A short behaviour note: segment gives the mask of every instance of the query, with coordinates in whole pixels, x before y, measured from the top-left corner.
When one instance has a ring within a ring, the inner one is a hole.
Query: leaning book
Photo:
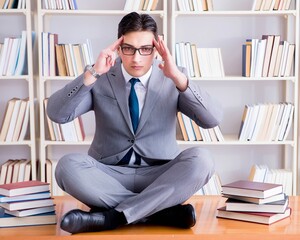
[[[56,224],[56,217],[55,212],[50,212],[52,213],[47,213],[43,214],[30,216],[24,217],[17,217],[6,214],[2,217],[0,217],[0,228],[3,227],[11,227],[24,226],[41,225]]]
[[[216,217],[228,219],[257,223],[269,225],[276,222],[288,217],[291,215],[291,208],[287,208],[285,212],[283,213],[271,213],[251,212],[238,212],[226,211],[226,207],[224,206],[225,207],[218,208]]]

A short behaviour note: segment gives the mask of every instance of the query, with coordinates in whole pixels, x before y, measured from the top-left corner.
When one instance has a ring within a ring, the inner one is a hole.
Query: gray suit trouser
[[[214,171],[214,164],[208,151],[197,147],[184,150],[174,159],[162,165],[139,167],[130,167],[106,165],[98,161],[86,154],[69,154],[60,159],[57,165],[55,173],[58,185],[65,191],[88,206],[110,208],[114,208],[118,211],[124,213],[128,223],[130,223],[140,220],[161,210],[179,204],[181,204],[187,200],[204,185],[208,182]]]

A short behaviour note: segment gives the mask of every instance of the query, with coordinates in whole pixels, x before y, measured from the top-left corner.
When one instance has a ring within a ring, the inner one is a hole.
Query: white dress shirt
[[[152,65],[151,67],[147,73],[137,79],[141,80],[135,84],[134,87],[134,88],[136,92],[139,104],[139,116],[140,118],[143,108],[144,104],[148,86],[149,79],[152,72]],[[129,82],[131,78],[137,78],[133,76],[132,76],[127,72],[122,63],[122,71],[126,84],[126,95],[128,100],[130,92],[131,87],[131,83]],[[135,165],[134,165],[135,159],[135,154],[132,154],[130,161],[128,165],[130,166],[137,166]],[[141,166],[145,166],[148,165],[142,158],[141,161]]]

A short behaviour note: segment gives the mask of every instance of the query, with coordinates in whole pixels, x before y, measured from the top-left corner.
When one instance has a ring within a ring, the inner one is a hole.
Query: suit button
[[[134,143],[134,139],[131,139],[130,142],[133,143]]]

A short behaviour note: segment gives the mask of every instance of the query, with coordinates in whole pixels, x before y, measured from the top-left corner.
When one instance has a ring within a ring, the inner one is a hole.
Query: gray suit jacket
[[[158,66],[159,62],[154,60],[152,73],[150,77],[145,102],[136,133],[133,132],[126,94],[125,80],[122,74],[120,59],[107,73],[102,75],[95,83],[90,86],[83,85],[83,75],[81,75],[61,89],[52,95],[49,99],[47,112],[50,119],[58,123],[65,123],[70,121],[82,114],[92,110],[95,112],[96,128],[94,138],[89,150],[89,155],[101,162],[113,165],[118,163],[131,147],[147,161],[150,165],[156,161],[170,160],[175,158],[180,152],[176,139],[176,115],[178,110],[190,117],[200,126],[204,128],[210,128],[219,124],[222,116],[222,111],[220,105],[209,96],[208,93],[201,89],[199,83],[189,81],[188,88],[183,92],[178,91],[172,80],[165,77],[163,73]]]

